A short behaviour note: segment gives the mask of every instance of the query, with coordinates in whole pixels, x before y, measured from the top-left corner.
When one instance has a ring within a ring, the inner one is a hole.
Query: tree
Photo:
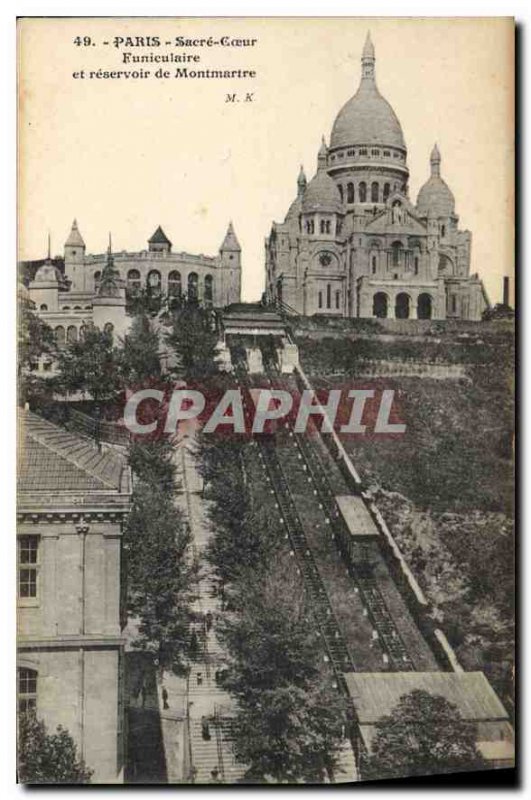
[[[171,492],[175,489],[175,482],[176,468],[173,459],[174,448],[167,438],[133,441],[130,447],[128,459],[132,470],[139,480],[150,485],[155,489]]]
[[[19,379],[18,386],[20,403],[30,402],[37,403],[49,398],[51,394],[50,382],[32,373],[33,366],[38,362],[42,355],[48,355],[51,359],[55,358],[57,350],[54,333],[50,326],[38,317],[33,310],[33,304],[23,298],[19,304],[18,331],[18,367]]]
[[[19,721],[18,776],[21,783],[50,784],[62,783],[73,784],[88,784],[94,771],[87,768],[82,760],[78,760],[76,746],[67,729],[58,726],[55,734],[49,734],[44,723],[38,720],[33,712],[27,712],[20,715]]]
[[[381,718],[376,724],[376,731],[367,765],[363,771],[363,776],[374,779],[429,775],[481,769],[485,764],[476,746],[476,724],[463,719],[457,707],[441,696],[432,695],[423,690],[415,690],[402,696],[399,702],[389,715]]]
[[[144,313],[133,319],[131,330],[124,338],[122,347],[118,355],[118,361],[120,376],[124,388],[129,388],[139,384],[158,380],[161,375],[161,371],[159,355],[159,338],[148,316]]]
[[[237,586],[239,614],[226,620],[217,630],[230,655],[224,685],[239,701],[233,729],[236,758],[247,765],[246,779],[251,780],[286,782],[322,782],[326,774],[332,775],[337,762],[337,753],[345,723],[346,701],[330,683],[329,677],[322,672],[321,648],[299,580],[291,563],[279,557],[271,561],[267,573],[259,576],[250,570],[246,577],[241,578]]]
[[[200,379],[214,375],[219,371],[215,362],[217,337],[212,328],[212,313],[189,302],[188,304],[173,313],[171,324],[171,332],[167,334],[167,342],[175,351],[179,360],[178,374],[188,380]]]
[[[117,397],[121,389],[121,379],[119,369],[119,352],[113,341],[112,333],[98,330],[94,326],[87,330],[83,339],[70,343],[59,353],[58,364],[60,375],[57,380],[57,388],[65,393],[69,392],[80,391],[90,394],[96,404],[108,403]]]

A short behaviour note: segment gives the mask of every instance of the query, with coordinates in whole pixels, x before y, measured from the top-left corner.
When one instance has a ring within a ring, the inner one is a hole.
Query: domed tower
[[[317,160],[317,171],[315,175],[306,187],[301,201],[301,218],[302,232],[311,237],[322,239],[334,240],[340,232],[342,218],[344,213],[340,195],[336,184],[327,171],[328,148],[323,137]]]
[[[48,248],[47,257],[43,264],[37,270],[33,279],[29,285],[29,299],[35,304],[35,308],[39,311],[46,312],[44,311],[56,312],[59,308],[59,288],[61,281],[60,273],[53,263],[51,257],[50,237],[48,237]]]
[[[343,107],[338,114],[332,129],[328,159],[328,172],[336,182],[347,211],[364,215],[368,210],[385,203],[391,193],[400,192],[407,196],[409,172],[407,165],[407,150],[400,122],[391,106],[378,90],[375,77],[375,51],[369,32],[363,49],[361,61],[362,67],[360,84],[356,93]]]
[[[130,325],[130,320],[126,315],[126,300],[124,283],[114,265],[111,238],[109,233],[109,243],[106,262],[102,272],[98,289],[93,299],[93,322],[96,327],[103,331],[119,336],[123,336],[128,332]]]
[[[468,271],[470,234],[465,232],[457,232],[458,217],[455,213],[455,199],[453,193],[441,176],[441,155],[436,143],[430,153],[430,177],[419,190],[416,208],[419,218],[426,222],[428,229],[428,247],[432,253],[432,265],[431,272],[434,277],[438,275],[448,277]]]

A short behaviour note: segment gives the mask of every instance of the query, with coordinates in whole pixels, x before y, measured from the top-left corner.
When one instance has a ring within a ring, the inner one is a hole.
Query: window
[[[332,256],[328,253],[321,253],[319,257],[319,263],[323,266],[329,266],[332,261]]]
[[[320,223],[320,232],[321,234],[325,233],[326,229],[326,225],[324,220],[321,220]]]
[[[327,308],[331,308],[331,286],[329,283],[327,286]]]
[[[367,199],[367,188],[366,183],[362,181],[359,185],[359,202],[361,203],[365,203]]]
[[[68,344],[69,343],[74,343],[78,340],[77,330],[76,326],[73,325],[68,327],[66,336]]]
[[[418,275],[419,269],[419,260],[418,256],[415,256],[414,261],[414,271],[415,275]]]
[[[331,222],[332,221],[328,220],[326,222],[326,233],[329,234],[331,233]]]
[[[372,155],[379,156],[380,152],[378,149],[372,149],[371,152]]]
[[[101,277],[101,271],[96,271],[94,274],[93,278],[94,282],[94,291],[97,292],[99,288]]]
[[[40,311],[46,311],[48,310],[48,306],[45,304],[41,304],[40,307]]]
[[[457,298],[455,294],[453,295],[451,295],[451,309],[452,313],[456,313],[457,309]]]
[[[392,245],[392,262],[393,266],[398,266],[400,260],[401,242],[394,242]]]
[[[36,709],[37,691],[37,681],[38,673],[34,670],[23,668],[18,668],[18,709],[19,713],[23,713]]]
[[[182,287],[181,276],[180,271],[174,270],[169,273],[168,278],[168,294],[170,297],[179,298],[181,295]]]
[[[335,299],[336,303],[336,309],[339,309],[340,307],[340,291],[336,291]]]
[[[73,310],[77,311],[82,310],[82,307],[78,305],[76,307],[75,305]]]
[[[151,270],[147,276],[147,283],[148,291],[153,294],[157,295],[161,293],[161,273],[157,270]]]
[[[354,195],[354,184],[350,182],[350,183],[347,184],[347,203],[354,203],[355,196]]]
[[[18,537],[18,596],[21,598],[37,598],[37,590],[38,558],[39,537],[34,535],[27,535]]]
[[[441,237],[444,238],[446,234],[446,226],[443,224],[441,227]]]
[[[341,184],[338,184],[338,188],[340,196],[340,197],[342,204],[344,200],[343,187]]]
[[[384,150],[383,155],[386,157],[390,157],[391,154],[389,150]]]
[[[322,301],[323,301],[322,292],[323,291],[319,291],[318,296],[318,306],[321,310],[323,304]]]
[[[213,277],[210,275],[206,275],[204,281],[204,301],[206,306],[211,306],[213,302]]]
[[[141,276],[139,270],[135,269],[130,269],[127,273],[127,289],[130,291],[138,291],[141,287]]]
[[[374,256],[372,258],[372,274],[375,274],[377,269],[377,258],[378,257]]]
[[[188,300],[194,302],[198,300],[198,277],[197,273],[193,272],[188,275]]]
[[[359,154],[362,155],[367,155],[367,150],[366,148],[362,148],[359,150]]]
[[[384,203],[388,198],[390,193],[390,185],[389,183],[385,183],[383,189],[383,199]]]
[[[58,346],[64,345],[66,339],[65,328],[60,325],[55,327],[55,336],[56,342]]]
[[[379,202],[379,185],[376,181],[371,184],[371,202]]]

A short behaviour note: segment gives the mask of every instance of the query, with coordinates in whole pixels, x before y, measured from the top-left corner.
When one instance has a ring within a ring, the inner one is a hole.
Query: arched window
[[[375,256],[373,255],[371,260],[372,266],[372,274],[376,274],[377,268],[377,256]]]
[[[84,341],[86,337],[87,330],[87,326],[83,323],[80,327],[79,332],[79,341]]]
[[[388,198],[390,193],[390,185],[389,183],[385,183],[383,189],[383,199],[384,203]]]
[[[364,181],[360,182],[358,191],[359,195],[359,202],[361,203],[365,203],[367,199],[367,187],[366,183]]]
[[[319,291],[318,294],[318,305],[319,309],[321,309],[323,304],[323,298],[322,291]]]
[[[340,292],[341,291],[337,290],[335,296],[336,305],[336,309],[339,309],[340,307]]]
[[[410,299],[407,294],[402,292],[396,296],[395,315],[397,319],[408,319],[410,314]]]
[[[197,273],[193,272],[188,275],[188,300],[194,302],[198,301],[198,277]]]
[[[426,293],[421,293],[418,298],[417,311],[417,315],[418,319],[431,319],[432,315],[432,299],[430,295]]]
[[[23,713],[35,710],[37,701],[37,687],[38,673],[34,670],[26,668],[18,668],[18,709],[19,713]]]
[[[402,245],[400,241],[396,241],[391,244],[392,258],[392,266],[398,266],[400,262],[400,257]]]
[[[98,291],[101,279],[101,271],[96,271],[94,274],[93,278],[94,282],[94,292]]]
[[[91,310],[92,308],[92,306],[88,305],[86,305],[85,308],[85,310]]]
[[[151,270],[147,276],[147,286],[149,290],[152,294],[160,294],[161,290],[161,273],[157,270]]]
[[[127,285],[127,289],[130,291],[135,291],[141,289],[141,276],[139,270],[135,269],[130,269],[127,273],[127,279],[126,277]]]
[[[441,230],[441,237],[444,238],[446,234],[446,226],[443,224],[442,223]]]
[[[320,233],[323,234],[326,232],[326,222],[323,220],[321,220],[320,223]]]
[[[347,185],[347,203],[352,204],[355,200],[354,185],[351,181]]]
[[[373,182],[371,185],[371,202],[379,202],[379,186],[378,182]]]
[[[326,305],[328,309],[331,308],[331,285],[329,284],[327,284],[326,293],[327,291],[327,300]]]
[[[419,260],[418,256],[415,256],[414,259],[414,271],[415,275],[418,275],[419,271]]]
[[[174,270],[169,273],[168,278],[168,296],[175,298],[180,298],[182,291],[182,285],[181,276],[180,271]]]
[[[212,306],[213,302],[213,277],[210,275],[206,275],[204,281],[204,302],[205,306]]]
[[[330,234],[331,230],[331,222],[332,221],[328,220],[326,222],[326,233],[329,234]]]
[[[313,219],[311,219],[310,222],[310,232],[312,235],[315,231],[315,223]]]
[[[48,310],[48,306],[45,304],[41,304],[40,307],[40,311],[46,311]]]
[[[70,309],[70,307],[68,306],[63,306],[62,309],[64,311],[69,311]]]
[[[66,336],[67,338],[67,342],[69,343],[73,343],[77,342],[78,336],[77,330],[76,326],[72,325],[68,327]]]
[[[73,310],[78,311],[78,310],[82,310],[82,307],[78,305],[76,305]]]
[[[373,297],[373,316],[377,318],[386,318],[388,313],[388,299],[386,294],[382,292],[377,292]]]
[[[340,196],[341,201],[343,204],[344,199],[343,186],[340,184],[338,184],[338,188]]]
[[[55,337],[57,345],[61,346],[65,344],[66,337],[65,332],[65,328],[61,325],[55,327]]]

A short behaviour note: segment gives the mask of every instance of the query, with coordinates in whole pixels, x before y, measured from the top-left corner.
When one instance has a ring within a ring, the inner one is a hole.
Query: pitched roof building
[[[18,703],[20,713],[33,708],[52,733],[58,724],[68,729],[75,741],[80,755],[94,772],[93,781],[100,783],[118,782],[122,779],[124,720],[123,695],[123,651],[121,595],[121,542],[123,521],[130,505],[131,482],[129,469],[123,458],[112,451],[102,451],[89,439],[62,429],[28,411],[20,413],[17,527],[18,566],[17,622],[18,626]]]

